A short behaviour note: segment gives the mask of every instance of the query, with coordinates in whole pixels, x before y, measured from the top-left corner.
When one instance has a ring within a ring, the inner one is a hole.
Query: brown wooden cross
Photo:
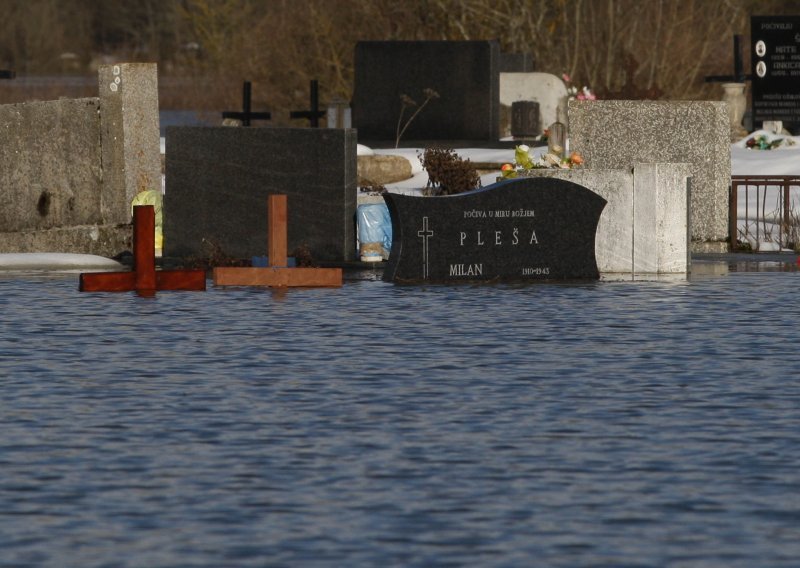
[[[111,292],[134,291],[143,296],[153,296],[157,290],[206,290],[206,275],[204,270],[155,270],[155,213],[152,205],[134,207],[133,223],[134,227],[133,245],[134,251],[134,270],[125,272],[81,273],[79,290],[89,292]]]
[[[280,287],[341,287],[343,282],[342,268],[288,267],[287,242],[287,195],[269,195],[267,207],[268,235],[268,266],[263,268],[253,267],[217,267],[213,269],[213,284],[219,286],[257,286]]]

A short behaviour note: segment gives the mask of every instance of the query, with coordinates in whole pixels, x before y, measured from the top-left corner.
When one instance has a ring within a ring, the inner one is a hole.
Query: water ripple
[[[0,468],[0,566],[231,566],[364,565],[431,566],[795,566],[800,546],[800,383],[795,377],[800,359],[793,333],[800,314],[797,273],[734,273],[684,282],[611,282],[526,286],[395,286],[372,280],[354,281],[337,290],[210,289],[204,293],[162,293],[148,299],[126,294],[79,294],[74,276],[19,276],[0,279],[3,331],[0,335]]]

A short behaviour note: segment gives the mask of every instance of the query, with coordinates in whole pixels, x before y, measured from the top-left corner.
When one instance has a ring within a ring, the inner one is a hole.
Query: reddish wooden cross
[[[85,273],[80,274],[79,291],[94,292],[103,291],[110,292],[135,291],[142,296],[153,296],[157,290],[206,290],[206,276],[204,270],[155,270],[155,213],[152,205],[134,207],[133,223],[134,227],[133,245],[134,251],[134,270],[125,272]]]
[[[342,268],[328,268],[288,267],[287,242],[287,195],[269,195],[267,216],[268,224],[268,267],[263,268],[251,267],[217,267],[213,269],[213,285],[224,286],[258,286],[281,287],[339,287],[343,285]]]

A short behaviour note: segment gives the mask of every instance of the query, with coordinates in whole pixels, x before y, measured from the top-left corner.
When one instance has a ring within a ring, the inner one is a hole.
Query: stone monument
[[[123,168],[108,168],[104,173],[104,183],[106,187],[101,205],[104,217],[112,221],[122,223],[130,222],[131,216],[130,206],[134,198],[141,190],[161,189],[161,170],[157,70],[156,65],[144,63],[126,63],[102,66],[99,71],[99,83],[102,156],[103,164],[124,164]]]
[[[800,122],[800,94],[797,89],[800,78],[800,21],[800,16],[770,15],[770,16],[751,16],[751,58],[752,72],[751,76],[753,115],[753,122],[758,125],[766,121],[781,121],[791,132]]]
[[[728,197],[731,173],[730,148],[730,119],[726,103],[711,101],[660,101],[614,100],[582,101],[574,100],[569,102],[569,131],[570,149],[577,151],[583,156],[585,167],[589,169],[631,168],[638,163],[690,163],[692,177],[690,209],[691,227],[691,251],[696,252],[724,252],[728,250]]]
[[[536,72],[530,73],[505,73],[500,73],[499,86],[499,98],[501,109],[510,108],[514,102],[528,100],[537,102],[539,106],[539,125],[542,131],[551,124],[558,121],[566,123],[567,117],[567,101],[568,93],[566,85],[562,79],[552,74]],[[501,136],[507,136],[511,134],[508,124],[501,124]]]
[[[167,132],[164,256],[176,258],[209,258],[210,247],[233,259],[249,259],[263,254],[267,223],[263,210],[269,195],[286,194],[291,204],[288,214],[288,249],[290,253],[302,246],[306,246],[315,261],[350,261],[356,259],[355,230],[357,161],[356,131],[351,129],[188,127],[168,127]]]
[[[158,100],[156,64],[121,64],[101,67],[98,73],[99,97],[29,102],[0,106],[0,121],[6,135],[0,138],[0,187],[6,201],[0,212],[0,253],[59,252],[112,256],[131,248],[131,202],[141,188],[161,190]]]
[[[597,228],[595,247],[598,269],[604,275],[615,275],[613,278],[658,279],[663,275],[679,275],[689,273],[691,265],[691,256],[689,248],[689,211],[691,164],[661,163],[637,163],[631,168],[616,169],[556,168],[531,169],[522,175],[532,177],[542,177],[563,179],[584,186],[605,199],[607,203]]]
[[[392,221],[392,248],[383,279],[396,282],[510,281],[589,279],[599,278],[595,254],[595,234],[606,200],[584,187],[565,180],[541,178],[527,178],[503,181],[475,191],[443,197],[421,197],[393,194],[385,194]]]

